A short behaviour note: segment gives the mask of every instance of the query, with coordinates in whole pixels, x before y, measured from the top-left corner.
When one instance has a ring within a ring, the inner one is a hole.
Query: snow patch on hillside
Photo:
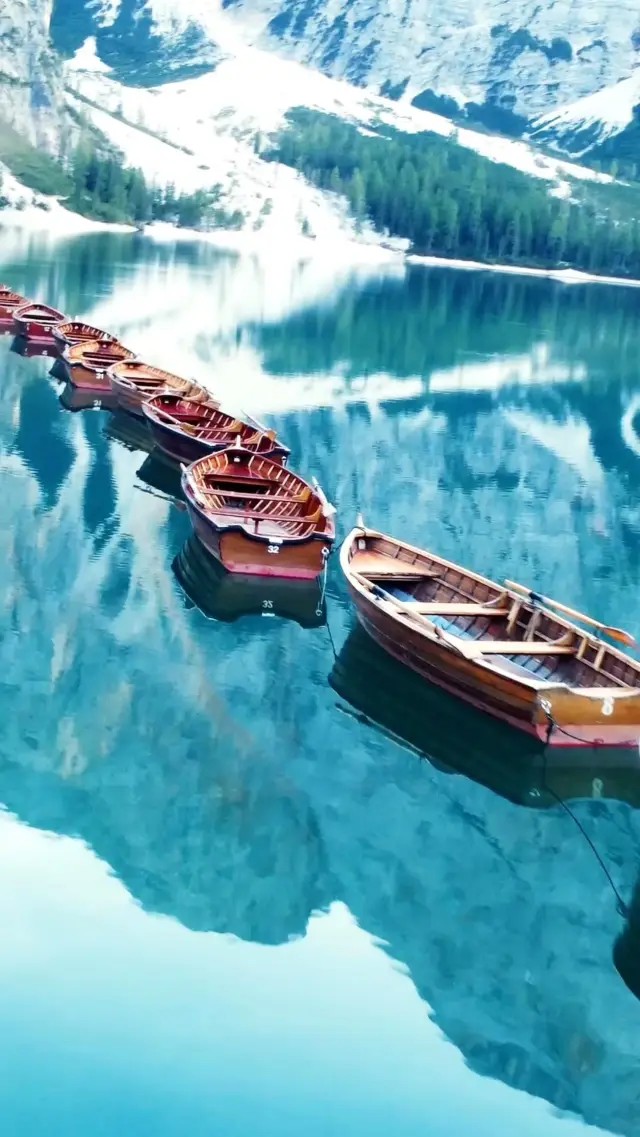
[[[242,213],[244,230],[270,234],[283,243],[302,234],[323,242],[336,242],[346,237],[371,242],[379,239],[370,226],[357,233],[344,198],[315,189],[297,172],[280,164],[263,161],[258,152],[268,138],[283,125],[287,112],[299,106],[337,115],[364,128],[384,124],[406,133],[429,132],[448,137],[483,156],[549,182],[555,188],[566,186],[568,178],[610,181],[609,177],[572,163],[542,155],[529,144],[465,129],[456,130],[448,118],[371,94],[297,63],[238,43],[235,56],[223,60],[213,73],[151,89],[128,87],[111,77],[95,53],[95,41],[87,41],[66,68],[67,99],[74,110],[87,116],[102,133],[124,153],[127,164],[142,167],[148,179],[160,185],[172,184],[184,193],[219,185],[223,208]]]
[[[547,134],[551,132],[558,135],[581,132],[590,128],[596,128],[598,141],[602,141],[622,131],[632,121],[634,107],[640,104],[640,70],[636,70],[630,77],[537,118],[533,122],[533,134],[542,133]]]

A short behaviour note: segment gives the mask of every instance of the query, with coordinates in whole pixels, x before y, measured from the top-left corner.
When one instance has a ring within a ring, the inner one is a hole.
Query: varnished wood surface
[[[398,561],[398,580],[411,589],[417,601],[487,605],[504,599],[505,587],[425,551],[369,530],[357,529],[346,539],[341,552],[341,562],[361,624],[383,648],[413,669],[475,705],[557,746],[597,744],[636,745],[640,732],[640,664],[630,656],[602,642],[579,626],[512,596],[511,640],[504,635],[505,617],[461,615],[458,619],[461,637],[458,651],[431,623],[429,615],[417,618],[386,601],[361,582],[362,573],[350,567],[353,559],[372,552]],[[514,661],[529,654],[548,669],[546,673],[529,672]],[[493,640],[497,646],[495,654],[474,651],[478,639],[463,639],[464,634],[480,637],[480,644]],[[411,573],[420,571],[418,567],[438,572],[438,576],[411,583]],[[385,573],[385,588],[391,587],[392,573]],[[509,648],[512,659],[500,656]]]

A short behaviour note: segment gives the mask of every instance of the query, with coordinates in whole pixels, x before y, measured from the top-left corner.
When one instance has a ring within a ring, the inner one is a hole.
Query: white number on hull
[[[275,544],[270,544],[266,547],[269,554],[278,554],[280,550],[280,546]]]
[[[605,697],[603,701],[601,710],[603,715],[609,716],[613,713],[614,707],[614,703],[612,697]]]

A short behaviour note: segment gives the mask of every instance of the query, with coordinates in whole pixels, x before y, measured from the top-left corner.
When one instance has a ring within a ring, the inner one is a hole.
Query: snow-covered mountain
[[[130,70],[133,63],[147,71],[152,57],[166,78],[182,68],[189,72],[213,66],[218,52],[231,37],[287,55],[327,73],[384,93],[404,93],[405,97],[447,96],[458,104],[491,104],[527,117],[584,96],[632,74],[640,47],[640,13],[636,5],[622,0],[601,0],[598,4],[568,0],[455,0],[442,7],[425,0],[235,0],[147,0],[53,0],[52,33],[55,45],[63,54],[72,55],[89,35],[96,35],[100,58],[121,70]]]
[[[286,112],[299,105],[341,115],[365,127],[383,122],[403,131],[429,131],[451,137],[485,156],[549,181],[553,190],[568,195],[568,180],[593,173],[547,157],[536,148],[538,140],[581,154],[632,125],[638,79],[633,67],[640,44],[640,17],[631,6],[608,0],[595,13],[571,0],[519,4],[517,13],[503,0],[457,0],[442,16],[423,0],[379,4],[371,0],[231,0],[195,0],[4,0],[0,17],[0,118],[50,152],[67,155],[81,119],[87,120],[157,183],[173,182],[184,190],[221,185],[223,206],[244,217],[244,228],[275,230],[280,237],[302,232],[326,238],[349,227],[344,201],[312,188],[296,171],[260,159],[262,141],[283,124]],[[533,131],[533,144],[477,130],[477,123],[513,133]]]

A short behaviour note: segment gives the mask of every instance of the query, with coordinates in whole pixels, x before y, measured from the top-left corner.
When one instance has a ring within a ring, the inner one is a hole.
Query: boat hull
[[[47,345],[54,345],[53,330],[56,322],[52,320],[51,324],[20,318],[13,314],[12,321],[12,326],[16,335],[34,343],[41,343]]]
[[[187,507],[195,535],[207,551],[220,562],[228,572],[253,576],[278,577],[285,579],[313,580],[323,571],[330,549],[330,543],[324,536],[314,535],[300,541],[283,542],[279,545],[265,538],[248,536],[240,527],[220,528],[187,498]]]
[[[320,580],[288,580],[272,577],[228,573],[217,560],[211,557],[195,537],[191,537],[174,560],[172,568],[187,599],[199,609],[206,618],[226,622],[233,622],[246,616],[291,620],[306,628],[318,627],[326,623],[326,611]]]
[[[182,465],[189,465],[199,459],[228,447],[229,441],[214,444],[188,435],[180,430],[161,424],[150,416],[148,420],[152,437],[155,445],[168,457],[173,461]],[[262,452],[262,456],[282,465],[286,465],[287,454],[276,446],[274,450]]]
[[[74,386],[89,392],[97,392],[101,394],[111,394],[111,386],[106,369],[94,370],[79,362],[70,362],[65,359],[64,364],[69,382]]]
[[[398,621],[348,583],[349,591],[361,626],[385,651],[426,679],[464,700],[471,705],[536,738],[549,747],[591,747],[604,746],[638,748],[640,737],[640,692],[614,700],[609,699],[607,688],[600,695],[591,696],[560,686],[539,690],[492,670],[479,668],[476,664]]]
[[[144,413],[142,409],[143,397],[141,393],[136,387],[129,383],[125,382],[120,382],[117,378],[110,376],[109,381],[111,390],[113,395],[122,409],[130,414],[144,420]]]
[[[406,667],[380,648],[358,623],[353,628],[335,661],[328,683],[349,706],[360,722],[379,731],[430,761],[438,770],[451,776],[464,775],[510,801],[534,809],[549,808],[561,801],[583,798],[616,799],[640,808],[640,756],[636,749],[605,747],[549,748],[535,736],[519,730],[467,704]]]

